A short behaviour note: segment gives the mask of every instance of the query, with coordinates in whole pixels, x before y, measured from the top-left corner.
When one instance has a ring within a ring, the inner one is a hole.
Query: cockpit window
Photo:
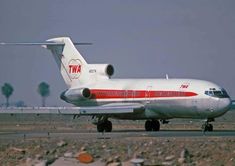
[[[211,87],[209,91],[205,91],[205,94],[212,97],[223,98],[229,98],[229,96],[225,90],[223,89],[219,90],[215,90],[215,88],[213,88],[213,91]]]
[[[228,93],[223,89],[222,88],[222,92],[224,96],[229,97]]]
[[[213,91],[215,97],[216,96],[220,97],[221,96],[222,97],[223,96],[223,92],[221,91]]]

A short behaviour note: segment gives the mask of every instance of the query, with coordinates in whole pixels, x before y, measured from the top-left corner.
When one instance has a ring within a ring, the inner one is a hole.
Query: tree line
[[[49,84],[46,83],[46,82],[42,82],[38,85],[37,90],[38,94],[41,96],[42,100],[41,103],[42,101],[42,106],[45,107],[46,103],[46,99],[50,94],[50,88]],[[14,90],[13,86],[9,83],[4,83],[4,84],[1,88],[2,95],[4,95],[6,99],[6,107],[9,107],[9,99],[12,94],[13,94]]]

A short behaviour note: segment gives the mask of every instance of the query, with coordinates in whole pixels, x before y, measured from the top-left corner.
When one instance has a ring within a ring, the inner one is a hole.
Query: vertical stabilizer
[[[80,84],[84,84],[87,81],[86,74],[82,74],[87,72],[87,63],[85,60],[78,51],[69,37],[59,37],[59,38],[55,38],[47,40],[48,42],[59,43],[56,45],[46,45],[47,50],[48,48],[52,52],[54,59],[55,59],[58,66],[65,82],[69,88]]]

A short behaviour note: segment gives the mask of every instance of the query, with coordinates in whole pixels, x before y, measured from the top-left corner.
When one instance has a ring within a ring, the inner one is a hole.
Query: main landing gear
[[[103,120],[105,121],[99,121],[97,124],[97,131],[100,132],[111,132],[112,130],[112,122],[108,120]]]
[[[202,126],[202,128],[203,132],[208,131],[213,131],[213,125],[208,122],[211,122],[215,120],[213,119],[208,119]]]
[[[159,131],[160,129],[160,122],[157,120],[147,120],[145,123],[145,130],[148,131]]]

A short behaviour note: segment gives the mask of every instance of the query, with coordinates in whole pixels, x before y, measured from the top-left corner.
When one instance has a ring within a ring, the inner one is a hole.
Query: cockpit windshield
[[[205,94],[212,97],[223,98],[229,98],[229,96],[225,90],[223,89],[219,90],[215,90],[213,87],[213,91],[211,88],[209,91],[205,91]]]

